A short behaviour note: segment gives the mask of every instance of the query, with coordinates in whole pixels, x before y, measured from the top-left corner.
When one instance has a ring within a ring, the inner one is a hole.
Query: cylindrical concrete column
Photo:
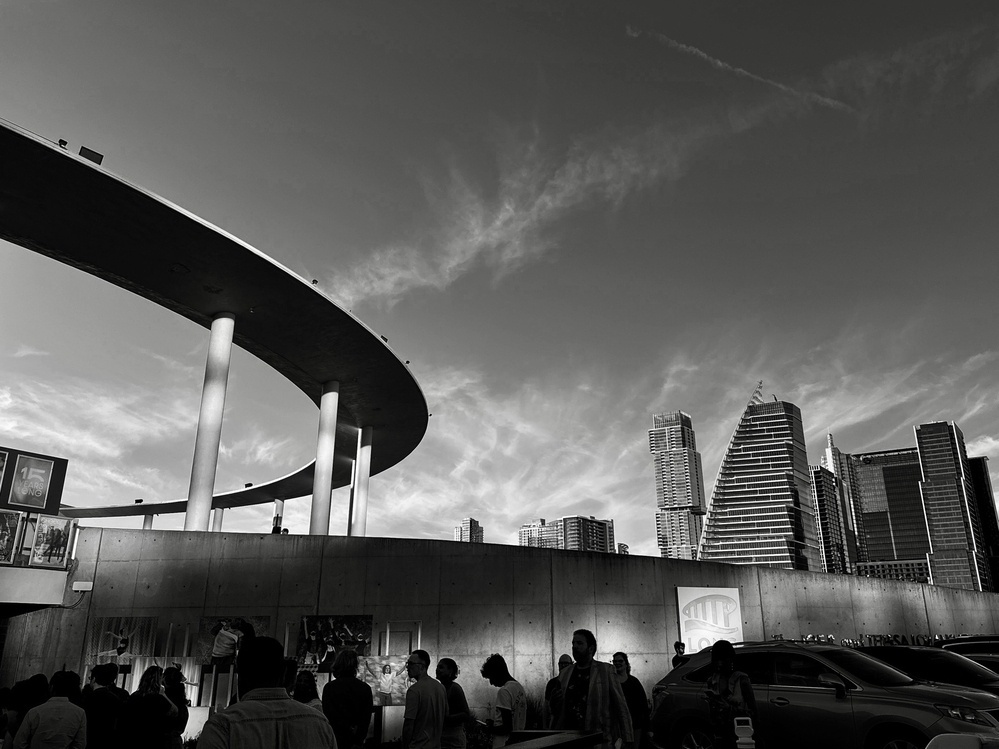
[[[358,441],[357,456],[355,462],[353,497],[350,522],[349,535],[363,537],[366,533],[366,520],[371,459],[372,427],[363,427],[360,431]]]
[[[309,534],[314,535],[328,535],[331,510],[332,477],[334,464],[335,438],[339,391],[339,382],[331,381],[324,384],[320,405],[320,413]]]
[[[224,508],[218,507],[213,510],[212,532],[220,532],[222,529],[224,513]]]
[[[143,521],[143,530],[151,530],[153,526],[153,514],[145,514]]]
[[[192,470],[184,530],[207,531],[208,527],[221,437],[222,423],[234,327],[234,315],[230,313],[219,313],[214,319],[212,324]]]
[[[272,534],[280,534],[282,530],[284,503],[284,499],[274,499],[274,512],[272,524]]]

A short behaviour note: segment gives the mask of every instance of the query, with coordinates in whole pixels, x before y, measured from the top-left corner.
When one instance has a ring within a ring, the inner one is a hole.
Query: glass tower
[[[930,542],[928,559],[931,584],[985,591],[992,591],[992,583],[963,434],[954,422],[935,422],[915,426],[915,433],[922,475],[919,485]]]
[[[832,434],[828,434],[826,448],[820,464],[835,475],[845,538],[845,545],[847,556],[847,573],[851,574],[855,572],[857,563],[868,558],[864,525],[855,470],[856,464],[851,455],[842,452],[834,444]]]
[[[697,451],[691,417],[681,410],[668,413],[653,415],[653,428],[649,432],[650,451],[654,457],[657,507],[656,518],[657,539],[662,558],[695,559],[703,522],[705,499],[700,455]]]
[[[847,557],[844,527],[837,478],[830,470],[821,466],[809,466],[811,486],[817,521],[817,532],[822,568],[824,572],[836,574],[847,574]]]
[[[797,405],[781,401],[765,402],[762,398],[762,381],[753,394],[730,441],[716,480],[698,550],[698,560],[737,564],[750,564],[780,568],[819,571],[821,567],[801,415]]]

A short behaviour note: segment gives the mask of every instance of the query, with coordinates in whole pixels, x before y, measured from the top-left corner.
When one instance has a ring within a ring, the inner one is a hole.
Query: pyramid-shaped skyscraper
[[[763,400],[761,380],[742,415],[722,461],[709,504],[697,556],[702,561],[767,566],[776,568],[821,571],[808,465],[800,410],[796,405],[775,399],[771,402]]]

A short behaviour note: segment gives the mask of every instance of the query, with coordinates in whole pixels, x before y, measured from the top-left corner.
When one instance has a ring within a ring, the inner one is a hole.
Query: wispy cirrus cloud
[[[0,388],[0,416],[4,421],[6,433],[24,443],[43,447],[57,445],[63,452],[84,457],[107,459],[121,458],[129,449],[145,442],[158,440],[182,430],[191,430],[197,421],[197,404],[177,393],[151,391],[135,386],[70,379],[61,383],[21,381]]]
[[[916,113],[924,115],[952,104],[961,105],[992,94],[999,79],[999,32],[992,26],[981,25],[971,28],[943,32],[893,50],[872,52],[855,56],[827,66],[823,72],[824,89],[832,95],[848,98],[864,116],[875,121]]]
[[[291,447],[296,445],[295,440],[287,436],[279,438],[266,436],[259,427],[252,427],[247,434],[245,433],[235,440],[223,439],[220,449],[220,455],[241,464],[272,467],[287,467],[287,457]]]
[[[49,356],[50,352],[32,347],[22,343],[11,356],[14,358],[22,358],[36,356]]]
[[[617,206],[631,194],[682,177],[691,164],[715,139],[743,131],[788,112],[771,102],[723,111],[714,110],[652,121],[641,127],[609,127],[599,132],[577,135],[565,145],[554,144],[546,148],[542,135],[533,128],[526,137],[519,131],[500,138],[496,153],[498,180],[495,186],[480,187],[459,164],[452,164],[442,185],[427,177],[424,190],[429,211],[428,226],[419,238],[375,249],[353,267],[330,274],[325,285],[335,300],[349,308],[365,300],[393,303],[412,289],[443,289],[474,269],[486,268],[498,279],[537,259],[559,244],[551,231],[558,220],[589,205]]]

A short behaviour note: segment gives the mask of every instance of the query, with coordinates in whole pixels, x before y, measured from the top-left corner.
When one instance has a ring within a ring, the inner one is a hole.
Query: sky
[[[385,3],[0,0],[0,117],[47,138],[104,153],[104,167],[230,232],[319,286],[382,336],[412,368],[433,413],[424,441],[406,460],[371,480],[367,535],[447,539],[464,516],[478,519],[489,543],[516,543],[518,527],[533,518],[581,514],[614,519],[617,539],[637,554],[656,555],[654,475],[647,434],[654,413],[679,409],[691,414],[709,493],[729,438],[756,384],[801,408],[810,462],[818,464],[828,432],[845,453],[914,446],[913,425],[934,420],[956,420],[973,455],[987,455],[999,487],[999,347],[995,296],[999,267],[999,10],[991,2],[633,2]],[[207,330],[79,271],[0,240],[0,444],[69,458],[64,504],[100,505],[177,500],[187,493],[208,336]],[[238,347],[233,354],[216,490],[227,491],[282,476],[314,459],[318,409],[297,389]],[[273,509],[262,506],[227,511],[224,530],[267,532]],[[308,498],[287,502],[284,524],[294,533],[308,532]],[[331,533],[346,533],[346,491],[335,491]],[[155,528],[181,528],[183,517],[158,516]],[[140,519],[85,522],[138,528]]]

